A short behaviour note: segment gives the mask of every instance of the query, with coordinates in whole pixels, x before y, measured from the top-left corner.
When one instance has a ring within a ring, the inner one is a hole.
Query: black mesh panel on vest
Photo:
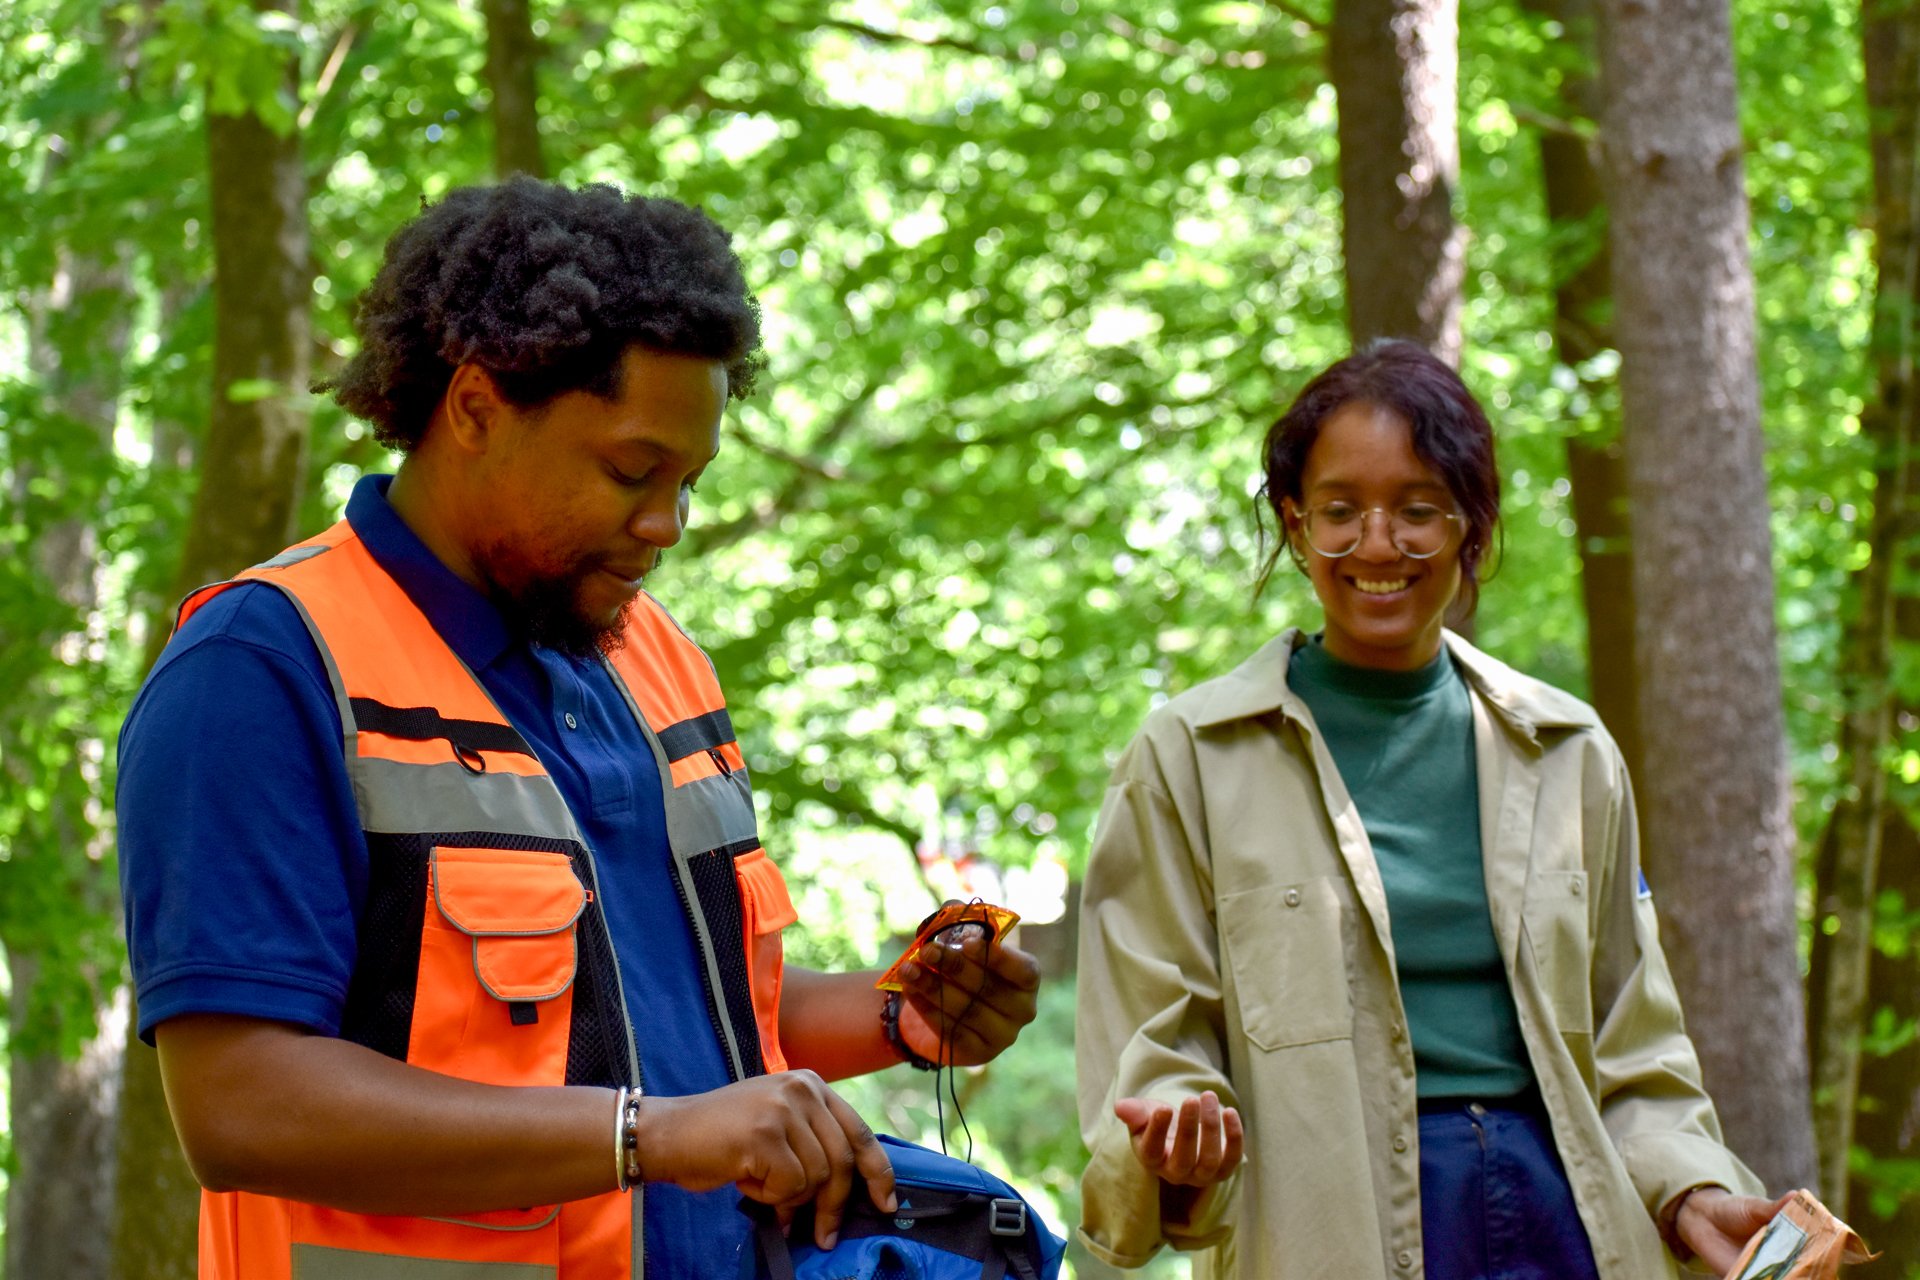
[[[739,1046],[747,1078],[766,1073],[753,1006],[743,934],[744,927],[740,892],[731,854],[726,850],[717,850],[691,858],[688,863],[699,901],[698,905],[712,940],[721,982],[720,1000]]]
[[[433,847],[492,848],[567,853],[582,884],[592,888],[594,880],[585,848],[570,841],[490,832],[401,835],[367,833],[371,857],[367,900],[358,925],[358,954],[343,1014],[341,1036],[404,1062],[407,1054],[417,982],[423,913],[427,908],[427,864]],[[603,915],[596,900],[581,915],[576,927],[577,961],[565,1083],[611,1087],[638,1083],[630,1078],[626,1025],[615,963]]]

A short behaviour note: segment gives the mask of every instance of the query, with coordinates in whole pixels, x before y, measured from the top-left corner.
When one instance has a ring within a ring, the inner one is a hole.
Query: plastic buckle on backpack
[[[1025,1235],[1027,1231],[1027,1206],[1021,1199],[995,1198],[990,1203],[988,1228],[991,1235],[1012,1237]]]

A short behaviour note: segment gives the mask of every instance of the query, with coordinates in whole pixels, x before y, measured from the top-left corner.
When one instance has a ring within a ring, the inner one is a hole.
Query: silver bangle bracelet
[[[627,1101],[630,1089],[622,1085],[617,1091],[614,1132],[614,1139],[617,1191],[626,1192],[631,1187],[627,1172],[626,1125]]]

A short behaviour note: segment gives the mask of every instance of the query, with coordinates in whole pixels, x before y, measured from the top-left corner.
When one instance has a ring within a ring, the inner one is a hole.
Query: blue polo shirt
[[[185,1013],[226,1013],[293,1023],[327,1034],[338,1034],[367,890],[369,856],[342,755],[342,724],[322,660],[298,612],[277,588],[245,583],[212,599],[174,637],[137,697],[120,737],[117,800],[120,864],[141,1037],[151,1044],[156,1024]],[[648,1093],[665,1096],[698,1094],[729,1083],[724,1053],[710,1016],[697,947],[672,871],[658,768],[620,690],[597,660],[572,658],[519,640],[491,602],[440,562],[386,501],[391,477],[373,475],[355,486],[345,515],[375,560],[400,584],[534,750],[566,801],[596,858],[602,909],[615,945]],[[654,1183],[646,1189],[645,1244],[650,1276],[734,1276],[748,1227],[732,1187],[699,1195]]]

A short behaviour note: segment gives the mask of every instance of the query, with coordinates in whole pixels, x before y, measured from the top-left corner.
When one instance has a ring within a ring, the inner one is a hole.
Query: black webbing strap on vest
[[[356,727],[360,730],[412,741],[446,740],[452,745],[458,755],[488,751],[518,754],[534,758],[535,753],[520,733],[508,724],[448,718],[432,707],[394,707],[371,698],[355,697],[350,700]]]

